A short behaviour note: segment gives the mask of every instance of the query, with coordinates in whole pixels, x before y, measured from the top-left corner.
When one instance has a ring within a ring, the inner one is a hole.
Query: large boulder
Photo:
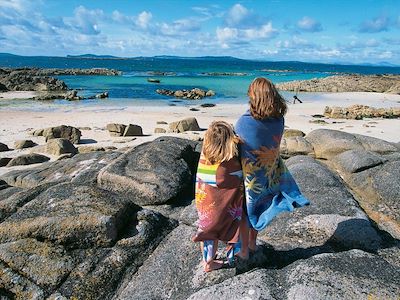
[[[81,250],[76,252],[76,259],[80,261],[77,265],[71,272],[68,277],[54,293],[51,299],[109,299],[113,298],[116,288],[123,285],[125,278],[130,278],[138,269],[163,239],[177,224],[157,214],[146,210],[140,210],[136,215],[132,215],[123,235],[112,248],[104,248]]]
[[[187,131],[200,131],[200,128],[197,122],[196,118],[192,117],[191,118],[187,118],[179,121],[169,123],[169,131],[175,133],[181,133]]]
[[[194,173],[197,166],[198,156],[194,149],[197,143],[182,139],[170,137],[161,137],[152,142],[140,145],[126,152],[113,162],[101,171],[98,177],[98,184],[103,188],[121,193],[125,193],[129,195],[135,203],[142,205],[163,204],[175,198],[188,188],[192,191],[194,187],[193,182]]]
[[[10,160],[6,166],[9,167],[23,165],[27,165],[41,163],[48,161],[50,158],[46,156],[39,154],[33,153],[31,154],[27,154],[21,155]]]
[[[378,256],[358,250],[352,250],[346,252],[317,255],[305,260],[301,260],[279,270],[261,269],[245,273],[210,287],[204,288],[191,295],[188,299],[192,300],[201,299],[365,299],[369,298],[376,299],[396,299],[400,292],[400,270]]]
[[[55,139],[51,139],[47,141],[45,149],[46,153],[53,155],[59,156],[59,155],[67,153],[76,154],[78,153],[78,149],[67,139],[63,138],[57,138]]]
[[[130,201],[111,192],[94,187],[79,185],[74,185],[70,183],[63,183],[49,188],[30,201],[0,224],[0,243],[8,242],[30,237],[50,241],[71,248],[82,248],[98,246],[110,246],[117,240],[118,236],[130,217],[137,209]]]
[[[354,173],[362,171],[376,166],[382,164],[387,160],[380,155],[370,151],[362,150],[349,150],[342,153],[331,159],[337,167],[345,172],[350,173]]]
[[[46,142],[51,139],[59,138],[63,138],[67,139],[72,142],[70,143],[77,144],[80,142],[81,132],[80,130],[76,128],[71,126],[62,125],[60,126],[47,128],[43,130],[42,135],[46,138]]]
[[[9,151],[10,150],[6,144],[0,143],[0,152]]]
[[[356,134],[352,134],[340,131],[328,129],[318,129],[309,133],[306,137],[307,141],[311,143],[314,149],[315,155],[317,158],[328,159],[336,155],[349,150],[367,150],[382,153],[389,153],[398,151],[397,147],[386,141],[371,137]]]
[[[111,123],[106,125],[106,128],[109,132],[111,136],[123,136],[123,135],[125,131],[126,125],[114,123]]]
[[[40,242],[34,239],[28,238],[12,242],[0,244],[0,260],[14,270],[18,270],[18,273],[33,281],[37,285],[46,290],[49,289],[55,289],[71,271],[74,266],[73,258],[68,255],[62,246],[55,246],[50,243]]]
[[[15,142],[14,147],[16,149],[21,149],[33,147],[37,145],[36,143],[35,143],[31,140],[19,140]]]
[[[400,239],[400,202],[399,204],[400,194],[399,189],[394,187],[400,186],[400,160],[395,160],[380,164],[356,173],[348,173],[347,170],[340,169],[342,175],[350,187],[359,195],[358,202],[367,213],[371,219],[375,221],[379,228],[388,232],[396,239]]]
[[[69,181],[80,184],[95,184],[97,180],[97,175],[100,170],[116,158],[122,154],[118,152],[91,152],[93,153],[77,154],[72,158],[65,160],[50,162],[48,162],[34,168],[21,170],[13,170],[1,176],[0,177],[11,186],[16,186],[26,188],[31,188],[46,183],[54,182],[53,183]]]
[[[125,129],[123,133],[123,136],[142,136],[143,134],[142,127],[138,125],[130,124],[128,124]]]
[[[382,240],[363,211],[359,207],[357,202],[338,176],[333,173],[325,166],[308,156],[294,156],[287,161],[287,166],[302,192],[311,202],[310,206],[298,209],[290,213],[283,213],[277,216],[264,230],[259,233],[259,238],[272,245],[275,249],[284,250],[292,250],[298,248],[299,251],[293,251],[288,255],[279,257],[275,260],[282,260],[293,261],[306,255],[339,249],[345,249],[358,248],[370,251],[378,249],[382,244]]]
[[[118,299],[185,299],[196,290],[209,285],[220,282],[235,275],[235,269],[224,269],[217,272],[213,272],[208,275],[204,274],[202,262],[198,244],[191,241],[190,237],[194,234],[195,229],[185,225],[180,225],[169,234],[145,262],[141,268],[131,278],[127,277],[114,297]],[[142,288],[147,286],[151,286],[151,288]]]
[[[292,137],[287,137],[282,139],[280,147],[280,153],[282,157],[286,158],[297,155],[314,155],[314,151],[312,146],[304,137],[300,136],[290,136]]]

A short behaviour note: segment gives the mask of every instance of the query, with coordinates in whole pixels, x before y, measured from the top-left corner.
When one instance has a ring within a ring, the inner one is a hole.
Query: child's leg
[[[252,228],[251,228],[249,232],[249,244],[248,246],[250,251],[256,251],[256,243],[258,232],[258,231]]]
[[[204,268],[205,272],[209,272],[213,270],[216,270],[222,267],[223,263],[222,261],[215,260],[216,250],[217,252],[218,246],[218,240],[206,240],[208,241],[201,242],[201,246],[202,250],[204,264],[205,266]]]
[[[249,228],[247,222],[247,218],[243,217],[240,223],[240,235],[241,249],[239,253],[236,255],[244,259],[247,259],[249,254]]]

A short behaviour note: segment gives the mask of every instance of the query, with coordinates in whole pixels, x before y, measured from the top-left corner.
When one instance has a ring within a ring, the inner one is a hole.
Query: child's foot
[[[224,264],[223,261],[219,260],[214,260],[207,263],[205,263],[204,270],[204,271],[208,273],[209,272],[214,271],[212,270],[217,270],[223,267]]]
[[[234,255],[237,257],[241,258],[243,260],[248,260],[249,258],[249,254],[248,250],[247,253],[245,253],[241,251],[236,254]]]

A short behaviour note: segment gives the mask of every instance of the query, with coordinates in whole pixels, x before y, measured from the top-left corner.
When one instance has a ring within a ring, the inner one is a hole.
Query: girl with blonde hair
[[[216,259],[216,253],[218,246],[218,240],[228,242],[227,253],[228,262],[233,264],[234,254],[241,248],[237,247],[240,239],[240,225],[247,221],[242,217],[243,209],[244,188],[243,183],[241,166],[238,157],[238,144],[240,140],[235,134],[231,125],[223,121],[214,121],[209,127],[205,134],[202,151],[198,166],[196,178],[195,197],[196,207],[198,211],[199,220],[197,234],[193,237],[193,241],[200,242],[204,265],[204,270],[207,272],[221,268],[225,262]]]
[[[240,153],[245,185],[245,205],[250,227],[248,245],[250,252],[256,251],[256,243],[257,233],[268,225],[276,215],[284,211],[292,211],[297,207],[308,205],[309,201],[301,194],[298,187],[279,154],[280,145],[284,129],[284,116],[288,110],[285,101],[271,81],[265,78],[256,78],[249,86],[248,92],[250,109],[240,117],[235,126],[235,130],[241,139]]]

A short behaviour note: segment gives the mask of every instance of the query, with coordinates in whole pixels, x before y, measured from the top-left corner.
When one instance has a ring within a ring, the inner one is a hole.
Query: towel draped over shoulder
[[[280,144],[284,128],[284,118],[267,118],[260,120],[254,119],[248,111],[240,117],[235,127],[235,131],[239,135],[243,142],[240,146],[240,154],[244,178],[247,214],[250,224],[255,230],[262,230],[270,223],[275,216],[284,211],[293,211],[295,207],[300,207],[309,204],[309,200],[302,195],[297,185],[279,154]]]

